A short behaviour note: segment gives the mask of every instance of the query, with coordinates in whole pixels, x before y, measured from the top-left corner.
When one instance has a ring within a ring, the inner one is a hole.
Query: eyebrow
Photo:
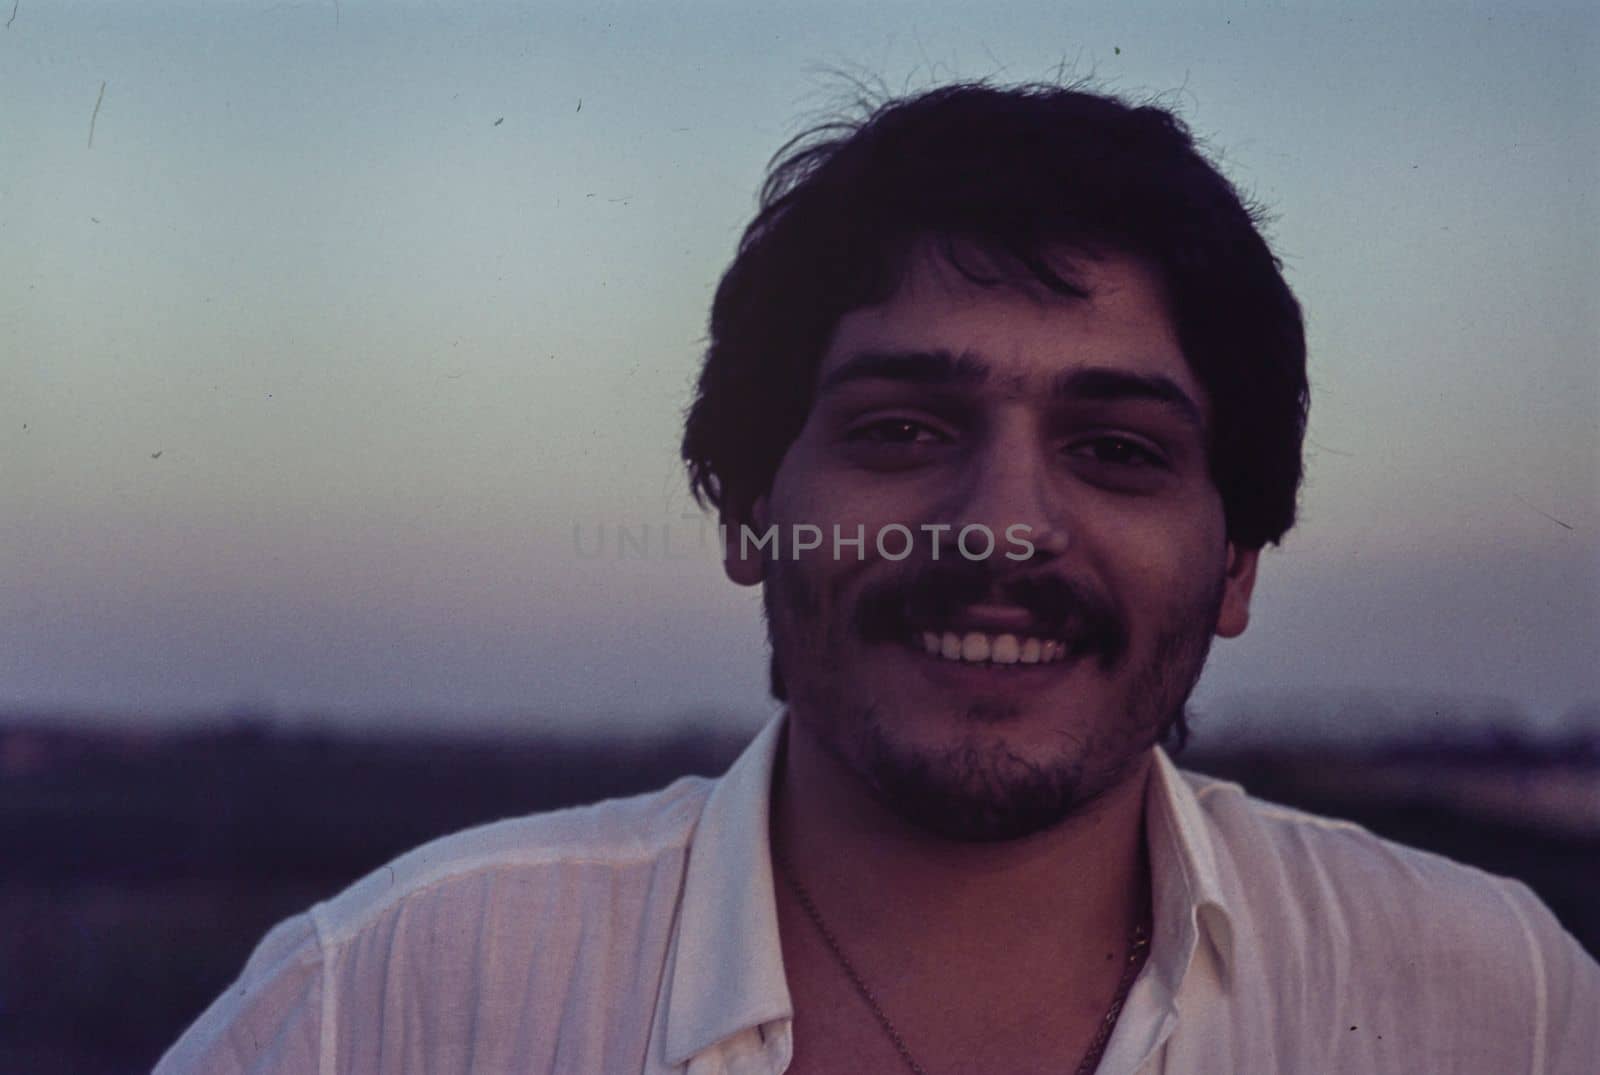
[[[820,382],[816,394],[824,395],[848,383],[866,380],[887,380],[929,387],[974,386],[986,382],[990,368],[980,359],[970,354],[955,354],[945,351],[910,351],[906,352],[863,352],[846,359]]]
[[[1173,410],[1183,421],[1202,430],[1205,424],[1202,408],[1177,382],[1166,376],[1158,374],[1142,374],[1100,367],[1092,367],[1064,372],[1052,379],[1049,395],[1056,400],[1113,402],[1140,401],[1156,403]]]
[[[988,382],[991,372],[989,365],[975,354],[937,351],[863,352],[849,357],[822,379],[817,390],[818,397],[857,381],[882,380],[933,388],[974,387]],[[1205,424],[1202,408],[1176,381],[1164,375],[1136,373],[1103,367],[1091,367],[1064,371],[1051,379],[1047,394],[1051,399],[1064,402],[1153,402],[1173,411],[1185,422],[1202,430]]]

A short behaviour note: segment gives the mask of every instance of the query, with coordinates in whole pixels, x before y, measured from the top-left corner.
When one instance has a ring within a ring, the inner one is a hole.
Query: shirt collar
[[[682,898],[682,906],[666,1002],[666,1063],[679,1066],[698,1053],[737,1032],[793,1015],[782,959],[769,842],[769,811],[773,772],[785,725],[782,713],[768,723],[714,787],[705,804],[690,847]]]
[[[1233,962],[1234,931],[1210,827],[1194,789],[1163,749],[1156,748],[1146,796],[1146,836],[1150,857],[1153,905],[1153,929],[1150,968],[1169,996],[1175,996],[1202,939],[1212,947],[1225,975]]]
[[[794,1016],[782,960],[769,841],[769,811],[774,768],[784,732],[784,714],[771,720],[715,786],[706,801],[688,855],[679,924],[665,994],[665,1060],[679,1066],[707,1048],[739,1032]],[[1193,788],[1163,750],[1157,749],[1147,789],[1146,830],[1151,859],[1154,931],[1149,969],[1173,998],[1202,937],[1214,947],[1225,970],[1231,961],[1233,935],[1208,826]]]

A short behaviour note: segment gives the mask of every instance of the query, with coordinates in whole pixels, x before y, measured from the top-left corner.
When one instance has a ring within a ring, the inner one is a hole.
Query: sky
[[[1214,648],[1196,708],[1256,707],[1292,728],[1300,699],[1366,692],[1500,707],[1547,728],[1600,691],[1600,15],[1586,5],[766,3],[16,2],[0,35],[0,710],[79,711],[122,722],[251,708],[327,721],[405,726],[658,720],[696,713],[755,723],[771,712],[758,596],[725,581],[687,494],[675,451],[714,287],[752,210],[766,160],[788,138],[850,97],[852,78],[908,91],[959,78],[1093,77],[1106,89],[1175,106],[1238,186],[1273,209],[1270,236],[1307,314],[1313,398],[1300,526],[1264,557],[1249,632]]]

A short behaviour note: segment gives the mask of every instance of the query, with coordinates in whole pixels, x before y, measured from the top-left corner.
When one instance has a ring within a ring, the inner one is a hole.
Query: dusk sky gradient
[[[22,0],[0,39],[0,709],[70,709],[146,717],[255,705],[349,721],[484,722],[722,713],[753,722],[771,712],[758,596],[727,583],[700,535],[675,451],[710,302],[774,149],[841,99],[841,70],[912,90],[954,78],[1092,75],[1108,88],[1175,104],[1238,184],[1274,210],[1271,236],[1309,319],[1313,405],[1301,526],[1265,557],[1250,631],[1215,648],[1198,707],[1300,691],[1375,690],[1505,701],[1547,725],[1600,691],[1600,17],[1591,5],[1248,5],[927,3],[833,4],[56,3]],[[615,557],[616,525],[671,532],[684,559]],[[611,554],[580,558],[574,527],[592,548],[605,523]]]

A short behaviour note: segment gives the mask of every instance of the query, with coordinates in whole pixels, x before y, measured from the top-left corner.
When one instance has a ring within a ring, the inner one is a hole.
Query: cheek
[[[874,557],[873,538],[879,528],[892,522],[915,528],[932,517],[940,495],[949,485],[932,476],[909,473],[874,473],[842,463],[821,442],[822,433],[808,427],[790,448],[775,475],[770,495],[771,521],[784,525],[809,524],[822,528],[825,540],[831,541],[835,524],[844,537],[854,538],[857,526],[865,527],[867,556]]]
[[[815,620],[823,608],[822,587],[808,575],[805,564],[781,558],[769,562],[767,568],[767,586],[764,592],[764,598],[769,616],[787,622]]]
[[[1220,508],[1213,512],[1205,504],[1185,513],[1174,512],[1161,518],[1103,516],[1100,526],[1079,531],[1092,556],[1110,579],[1128,614],[1134,618],[1192,609],[1215,599],[1226,564],[1226,546]]]
[[[906,565],[924,558],[934,538],[918,527],[933,516],[926,513],[919,499],[902,489],[852,487],[847,481],[774,484],[769,522],[779,525],[786,569],[801,569],[812,588],[830,592],[832,598],[841,600],[865,573],[880,570],[903,571]],[[794,526],[816,527],[805,532],[807,541],[820,540],[820,546],[803,552],[799,564],[792,561]]]

